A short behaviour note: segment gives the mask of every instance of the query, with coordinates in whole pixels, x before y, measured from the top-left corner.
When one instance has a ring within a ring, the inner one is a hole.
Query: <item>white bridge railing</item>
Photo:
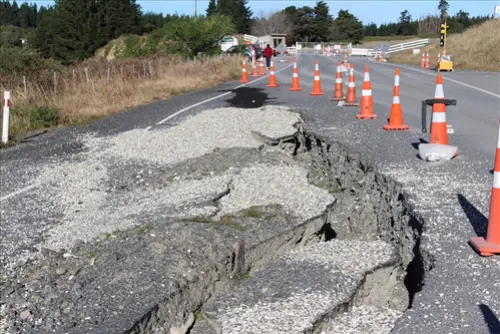
[[[421,48],[429,43],[429,39],[420,39],[391,45],[384,51],[380,50],[380,49],[352,47],[350,43],[347,45],[333,42],[329,43],[319,42],[296,42],[295,47],[289,47],[288,50],[291,53],[314,54],[324,54],[324,49],[330,50],[329,55],[333,56],[346,53],[353,56],[362,56],[375,57],[380,54],[383,55],[410,49]]]
[[[401,51],[406,50],[423,47],[429,43],[429,39],[422,39],[396,44],[390,45],[388,51],[384,52],[379,51],[372,48],[352,48],[351,51],[352,55],[372,56],[374,57],[381,53],[388,54]]]
[[[403,43],[392,45],[390,46],[388,51],[384,53],[392,53],[405,50],[423,47],[429,43],[429,39],[421,39],[419,40],[411,41]]]

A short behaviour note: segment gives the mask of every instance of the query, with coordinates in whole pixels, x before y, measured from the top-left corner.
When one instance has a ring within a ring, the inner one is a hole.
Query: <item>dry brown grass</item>
[[[175,57],[163,58],[133,59],[109,62],[101,60],[78,65],[57,73],[54,86],[54,74],[34,78],[26,75],[26,91],[21,74],[8,78],[2,77],[1,88],[10,90],[12,103],[9,134],[13,136],[26,133],[38,128],[67,126],[87,123],[96,119],[111,115],[125,109],[161,99],[166,99],[190,91],[212,87],[225,81],[237,78],[241,72],[241,57],[209,58],[202,60],[188,61]],[[87,67],[88,79],[84,72]]]
[[[487,71],[500,72],[500,54],[497,49],[500,44],[500,20],[496,19],[492,19],[487,21],[480,25],[468,29],[462,33],[449,36],[446,47],[446,52],[452,56],[451,58],[454,63],[454,68],[463,69]],[[389,61],[395,63],[420,65],[421,61],[421,54],[415,56],[410,50],[392,54]],[[438,53],[442,53],[444,49],[437,44],[432,44],[421,49],[421,52],[430,52],[430,64],[434,64]]]

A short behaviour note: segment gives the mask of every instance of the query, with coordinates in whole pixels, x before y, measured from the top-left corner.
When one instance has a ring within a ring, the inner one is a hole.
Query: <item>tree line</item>
[[[328,41],[349,41],[355,44],[361,42],[365,36],[379,36],[435,34],[439,32],[439,25],[446,17],[450,33],[460,32],[491,17],[486,15],[474,17],[462,11],[450,17],[448,13],[449,6],[446,0],[440,0],[438,5],[439,15],[429,15],[415,19],[405,9],[396,22],[378,25],[374,23],[363,24],[355,15],[341,8],[335,15],[330,15],[330,8],[325,1],[319,0],[312,6],[289,6],[279,12],[254,14],[248,5],[248,0],[210,0],[204,15],[195,17],[187,15],[163,15],[159,13],[143,13],[136,0],[56,0],[53,6],[45,7],[27,3],[19,4],[15,1],[0,0],[0,72],[36,69],[42,65],[40,59],[54,61],[66,65],[89,58],[111,41],[121,36],[126,36],[124,56],[145,56],[157,53],[176,54],[192,57],[201,52],[214,54],[220,52],[216,42],[225,35],[239,33],[249,33],[260,36],[272,33],[283,33],[287,35],[287,42],[291,44],[297,41],[315,42]]]
[[[414,19],[407,9],[401,13],[398,22],[382,24],[378,25],[374,23],[369,23],[364,26],[363,32],[364,36],[396,36],[434,34],[438,33],[440,29],[440,25],[443,21],[442,15],[432,15],[422,16],[417,19]],[[488,15],[480,16],[472,16],[467,12],[461,10],[453,16],[447,17],[446,21],[448,25],[448,34],[461,33],[466,29],[478,24],[482,23],[492,18],[493,17]]]

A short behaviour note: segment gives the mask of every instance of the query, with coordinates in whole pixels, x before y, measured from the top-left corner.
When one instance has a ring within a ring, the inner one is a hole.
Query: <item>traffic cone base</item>
[[[403,125],[388,125],[388,124],[383,126],[383,129],[387,131],[398,131],[409,130],[409,125],[401,124]]]
[[[359,107],[360,105],[360,103],[354,102],[345,102],[343,106],[346,107]]]
[[[300,87],[298,88],[290,88],[290,91],[302,91],[304,90]]]
[[[474,237],[470,239],[471,246],[479,252],[481,256],[492,256],[496,254],[500,254],[500,244],[495,244],[489,243],[482,237]]]
[[[324,91],[319,91],[321,92],[311,92],[310,95],[313,96],[322,96],[324,95]]]
[[[375,114],[369,114],[367,115],[360,114],[356,115],[356,118],[359,119],[376,119],[377,117],[377,115]]]
[[[329,100],[334,101],[341,101],[345,100],[345,97],[339,98],[334,98],[336,97],[332,98]]]

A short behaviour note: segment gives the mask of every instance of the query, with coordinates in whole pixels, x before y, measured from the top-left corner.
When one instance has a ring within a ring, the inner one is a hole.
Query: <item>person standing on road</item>
[[[269,44],[267,44],[267,46],[264,50],[264,55],[266,59],[266,64],[268,69],[270,68],[270,64],[272,55],[273,55],[273,51]]]

